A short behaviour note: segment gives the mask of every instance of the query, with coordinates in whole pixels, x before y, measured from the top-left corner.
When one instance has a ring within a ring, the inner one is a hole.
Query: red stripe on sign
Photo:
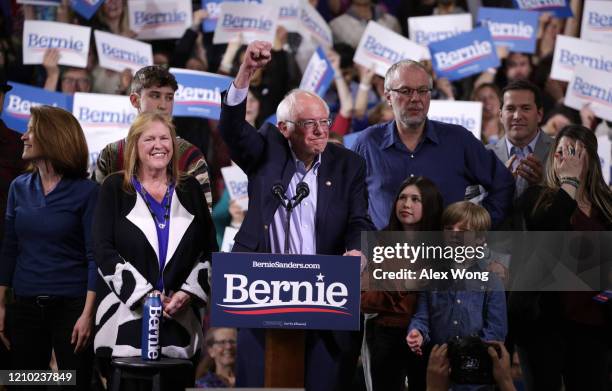
[[[307,308],[279,308],[277,309],[272,309],[252,310],[240,311],[224,310],[224,312],[239,315],[264,315],[269,314],[292,313],[306,313],[310,312],[331,313],[341,314],[346,315],[351,315],[347,312],[329,309]]]

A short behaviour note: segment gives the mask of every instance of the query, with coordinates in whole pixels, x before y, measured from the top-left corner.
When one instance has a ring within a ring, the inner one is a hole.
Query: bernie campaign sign
[[[558,35],[556,39],[552,68],[550,78],[563,81],[571,81],[573,76],[575,67],[579,65],[584,65],[593,70],[597,70],[612,73],[612,53],[611,46],[605,44],[587,41],[569,36]]]
[[[609,44],[612,42],[612,1],[586,0],[584,7],[581,29],[581,39]]]
[[[127,132],[137,115],[137,111],[131,104],[128,96],[87,93],[80,93],[78,92],[74,94],[72,113],[80,123],[85,135],[90,155],[90,162],[95,162],[101,150],[108,144],[116,141],[127,136]]]
[[[185,30],[191,26],[192,22],[192,5],[190,0],[128,0],[129,22],[130,29],[137,33],[137,39],[144,40],[153,40],[162,39],[179,38],[184,34]]]
[[[497,68],[500,64],[489,30],[485,27],[481,27],[468,32],[442,41],[431,43],[429,47],[431,53],[434,69],[438,77],[445,77],[452,81],[461,79],[471,75],[480,73],[489,68]]]
[[[93,16],[104,2],[104,0],[70,0],[70,4],[73,10],[83,17],[88,20]]]
[[[331,30],[326,22],[316,9],[309,2],[304,1],[300,10],[300,30],[302,37],[309,38],[314,42],[325,47],[331,47],[333,43]]]
[[[317,255],[295,255],[252,253],[213,253],[213,262],[216,268],[212,276],[212,287],[211,322],[213,326],[218,327],[355,330],[359,330],[360,280],[360,257]]]
[[[121,72],[126,69],[131,69],[133,74],[144,66],[153,65],[152,45],[121,36],[97,30],[94,33],[95,38],[99,64],[103,68]]]
[[[468,130],[480,141],[481,136],[482,113],[483,107],[482,102],[463,101],[438,100],[431,100],[428,115],[429,119],[438,121],[462,126]]]
[[[227,89],[232,80],[231,78],[211,73],[175,68],[171,68],[170,72],[177,78],[178,88],[175,94],[173,116],[185,117],[184,116],[216,119],[220,118],[221,91]]]
[[[299,88],[305,90],[313,92],[319,96],[323,97],[334,80],[334,71],[323,50],[320,46],[313,54],[304,72]]]
[[[426,16],[418,17],[408,17],[408,23],[410,40],[422,46],[426,47],[431,43],[446,39],[468,31],[472,30],[472,17],[470,13],[464,14]],[[429,51],[425,50],[428,60],[429,58]]]
[[[569,18],[573,17],[573,13],[569,4],[569,0],[513,0],[516,8],[523,10],[537,11],[544,12],[549,12],[553,13],[555,17],[560,18]]]
[[[417,61],[423,58],[426,58],[425,53],[426,49],[389,29],[371,20],[367,26],[362,36],[354,56],[353,61],[369,69],[374,64],[376,74],[384,77],[390,66],[399,61],[404,59],[408,59]]]
[[[478,24],[488,27],[494,42],[496,46],[502,46],[507,47],[510,52],[534,53],[535,51],[539,20],[539,15],[537,12],[495,8],[480,7],[478,14]]]
[[[20,132],[26,132],[30,116],[30,108],[42,105],[48,105],[58,107],[71,112],[72,110],[72,97],[62,93],[52,92],[39,88],[12,82],[7,83],[13,87],[4,97],[4,103],[1,117],[8,127]]]
[[[578,65],[575,70],[574,76],[569,85],[566,92],[564,104],[577,110],[581,110],[583,106],[588,104],[597,117],[610,121],[612,121],[612,73],[590,69],[582,65]]]
[[[25,20],[24,24],[23,35],[23,64],[42,64],[44,53],[49,49],[53,48],[59,50],[60,54],[58,64],[86,68],[89,50],[91,28],[74,25],[70,24],[44,21]]]
[[[248,43],[258,40],[273,42],[275,36],[277,24],[278,8],[271,6],[254,4],[247,7],[240,3],[232,2],[225,2],[220,5],[221,9],[214,34],[213,39],[214,44],[228,43],[239,34],[242,34],[243,42]]]
[[[231,200],[236,201],[243,211],[248,211],[248,177],[237,164],[233,164],[230,166],[220,168],[222,175]]]
[[[272,5],[279,9],[278,20],[279,26],[283,26],[288,32],[301,32],[300,12],[302,8],[303,0],[263,0],[265,4]]]

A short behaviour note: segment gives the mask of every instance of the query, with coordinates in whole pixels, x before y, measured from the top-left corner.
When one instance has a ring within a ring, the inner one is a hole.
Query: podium
[[[264,377],[265,383],[265,387],[276,388],[282,387],[299,388],[304,388],[304,371],[305,367],[304,363],[305,351],[305,330],[300,330],[266,329],[265,348],[265,372]]]
[[[305,380],[306,330],[359,330],[360,282],[360,258],[344,256],[270,254],[261,253],[213,253],[211,326],[260,329],[265,329],[264,386],[272,388],[304,388]],[[240,345],[237,353],[241,354]]]

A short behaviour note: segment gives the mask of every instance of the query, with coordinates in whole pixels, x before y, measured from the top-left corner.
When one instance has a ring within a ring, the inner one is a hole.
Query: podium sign
[[[318,255],[293,255],[258,253],[214,253],[213,258],[211,322],[214,327],[295,329],[359,330],[360,286],[360,257],[353,257]]]

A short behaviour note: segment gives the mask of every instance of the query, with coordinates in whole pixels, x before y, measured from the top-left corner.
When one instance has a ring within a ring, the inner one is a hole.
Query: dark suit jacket
[[[234,252],[271,252],[269,229],[274,215],[281,203],[271,192],[272,185],[281,182],[286,188],[295,172],[295,164],[288,142],[275,126],[266,124],[258,131],[245,121],[246,102],[234,106],[222,105],[219,130],[230,150],[231,157],[248,176],[249,210],[235,239]],[[341,255],[347,250],[360,249],[360,232],[375,229],[368,215],[368,203],[365,161],[354,152],[329,143],[322,154],[317,181],[317,207],[315,221],[317,254]],[[310,330],[306,335],[305,384],[306,390],[327,391],[346,389],[353,377],[361,339],[360,334],[356,332]],[[263,387],[265,337],[262,329],[240,329],[237,341],[241,347],[237,359],[236,386]],[[222,102],[226,102],[224,92]]]
[[[258,131],[245,121],[246,102],[236,106],[229,106],[223,103],[219,125],[219,129],[230,150],[231,157],[248,176],[249,206],[247,216],[235,238],[234,252],[270,252],[271,248],[269,237],[270,224],[276,211],[280,205],[280,201],[273,196],[271,189],[273,185],[280,182],[286,189],[295,171],[295,165],[288,142],[276,127],[267,123]],[[318,173],[317,207],[315,223],[317,254],[342,255],[346,250],[360,249],[360,231],[375,230],[368,215],[368,200],[365,180],[366,170],[363,158],[351,151],[329,143],[321,157],[321,163]]]

